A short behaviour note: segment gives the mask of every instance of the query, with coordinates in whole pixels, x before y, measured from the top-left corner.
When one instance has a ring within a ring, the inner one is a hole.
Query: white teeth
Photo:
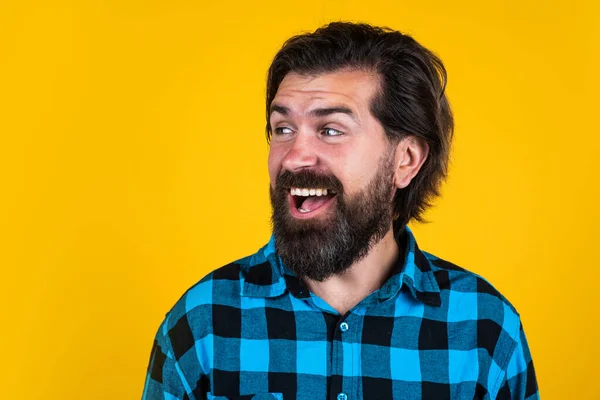
[[[312,196],[324,196],[328,193],[327,189],[323,189],[319,188],[318,189],[312,188],[291,188],[290,191],[291,195],[296,196],[301,196],[305,197]]]
[[[301,213],[308,213],[309,211],[310,210],[306,210],[302,208],[300,208],[297,210]]]

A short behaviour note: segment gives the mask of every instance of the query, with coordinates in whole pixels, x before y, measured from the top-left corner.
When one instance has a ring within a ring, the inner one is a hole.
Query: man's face
[[[278,252],[288,267],[301,276],[316,280],[323,280],[346,269],[353,263],[366,255],[372,246],[390,230],[392,225],[393,172],[394,148],[389,142],[380,123],[370,113],[370,102],[378,87],[378,76],[362,71],[347,70],[315,76],[306,76],[290,73],[284,78],[271,105],[270,124],[273,132],[268,163],[271,186],[274,231]]]

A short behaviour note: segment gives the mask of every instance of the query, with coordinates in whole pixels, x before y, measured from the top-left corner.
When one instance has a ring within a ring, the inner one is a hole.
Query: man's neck
[[[400,256],[400,250],[394,238],[393,230],[391,228],[383,239],[372,248],[367,256],[355,263],[342,273],[333,276],[322,282],[305,279],[305,283],[311,291],[325,301],[337,311],[343,315],[370,294],[380,288],[389,277],[394,266]]]

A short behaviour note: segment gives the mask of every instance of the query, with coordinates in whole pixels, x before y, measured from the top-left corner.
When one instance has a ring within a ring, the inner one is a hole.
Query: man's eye
[[[324,128],[322,131],[325,136],[338,136],[343,135],[343,132],[340,131],[332,128]]]
[[[292,133],[292,129],[287,127],[280,127],[275,129],[275,133],[279,135],[290,134]]]

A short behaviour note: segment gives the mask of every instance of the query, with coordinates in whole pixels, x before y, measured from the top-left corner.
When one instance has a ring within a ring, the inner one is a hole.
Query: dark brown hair
[[[446,71],[440,59],[409,36],[385,27],[376,27],[361,23],[333,22],[310,33],[295,36],[286,41],[274,58],[268,72],[266,98],[267,127],[266,132],[268,142],[272,134],[269,118],[270,106],[284,77],[291,72],[310,75],[317,75],[344,69],[356,69],[376,71],[380,78],[380,89],[371,102],[371,113],[382,125],[390,142],[396,143],[410,134],[422,138],[429,144],[429,155],[418,173],[407,187],[397,191],[394,201],[394,230],[397,235],[412,218],[424,223],[424,212],[439,194],[440,185],[447,175],[453,131],[453,116],[445,93]]]

